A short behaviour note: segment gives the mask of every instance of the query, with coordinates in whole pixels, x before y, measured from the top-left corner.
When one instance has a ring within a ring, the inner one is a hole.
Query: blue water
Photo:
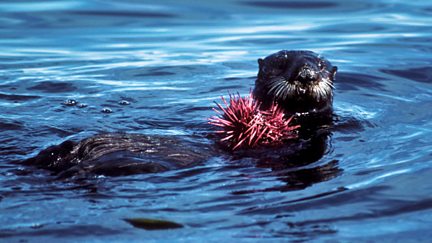
[[[185,241],[324,241],[328,240],[345,241],[429,241],[432,236],[432,64],[432,2],[393,0],[338,1],[332,0],[302,1],[191,1],[78,0],[46,1],[2,1],[0,5],[0,242],[108,241],[159,242]],[[322,54],[339,68],[336,84],[334,107],[339,120],[335,125],[325,154],[318,161],[281,170],[258,165],[259,158],[233,158],[229,153],[211,157],[198,166],[154,174],[117,177],[98,177],[80,181],[58,180],[48,171],[19,165],[10,162],[31,157],[44,148],[68,139],[79,140],[101,132],[129,132],[168,136],[211,145],[213,141],[204,135],[209,132],[205,119],[212,115],[213,101],[231,91],[247,94],[253,85],[257,70],[257,60],[281,49],[307,49]],[[163,219],[183,224],[184,228],[150,231],[133,227],[122,219],[136,217]],[[75,99],[87,107],[62,105],[66,99]]]

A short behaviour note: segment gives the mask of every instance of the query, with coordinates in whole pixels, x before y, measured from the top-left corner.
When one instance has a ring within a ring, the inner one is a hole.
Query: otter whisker
[[[283,84],[279,85],[279,86],[276,92],[275,96],[279,98],[281,97],[281,94],[283,94],[285,90],[285,86],[286,85]]]
[[[275,95],[273,96],[279,97],[280,93],[284,88],[284,87],[286,84],[286,82],[284,78],[276,78],[278,79],[273,79],[269,81],[268,87],[270,87],[267,93],[270,95]]]
[[[288,95],[289,85],[288,85],[282,89],[281,92],[280,97],[281,95],[282,99],[286,99],[287,93]]]
[[[280,93],[278,97],[283,98],[281,99],[285,99],[286,96],[288,91],[288,89],[286,86],[284,87],[280,90]]]
[[[296,87],[290,84],[288,84],[285,88],[283,96],[283,99],[285,99],[290,96],[292,96],[293,92],[293,91],[295,88]]]
[[[334,87],[333,82],[329,79],[322,79],[320,83],[322,83],[324,86],[324,84],[328,86],[332,89],[334,89]]]
[[[281,88],[282,88],[283,84],[279,83],[277,84],[276,84],[271,88],[269,89],[268,94],[270,95],[277,96],[278,93]]]

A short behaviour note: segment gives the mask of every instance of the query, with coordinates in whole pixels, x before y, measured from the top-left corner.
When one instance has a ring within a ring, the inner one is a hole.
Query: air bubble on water
[[[104,108],[100,111],[103,113],[112,113],[113,112],[112,109],[108,108]]]
[[[38,223],[32,223],[34,224],[30,225],[30,228],[34,229],[38,229],[43,227],[45,225]]]
[[[77,105],[78,102],[76,100],[72,99],[68,99],[64,101],[63,104],[67,106],[73,106]]]
[[[118,102],[120,105],[129,105],[130,103],[130,102],[126,100],[122,100]]]

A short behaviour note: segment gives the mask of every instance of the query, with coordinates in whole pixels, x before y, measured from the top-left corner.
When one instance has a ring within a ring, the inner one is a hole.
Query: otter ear
[[[338,69],[337,66],[333,66],[331,73],[332,79],[333,82],[335,79],[336,74]]]
[[[258,62],[260,70],[261,68],[264,64],[264,60],[261,58],[260,58],[257,60]]]

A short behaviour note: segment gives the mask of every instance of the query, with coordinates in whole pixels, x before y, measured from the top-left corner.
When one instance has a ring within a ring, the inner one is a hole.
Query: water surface
[[[329,0],[307,1],[220,1],[216,4],[193,1],[89,1],[79,0],[47,1],[17,1],[0,3],[0,241],[97,241],[168,241],[237,240],[246,241],[367,240],[429,240],[432,236],[432,189],[430,177],[432,170],[432,66],[432,4],[427,1],[371,0],[358,2]],[[339,67],[334,105],[338,117],[324,155],[318,161],[282,169],[264,165],[256,158],[235,158],[226,153],[214,156],[195,167],[153,174],[119,177],[100,177],[77,181],[59,181],[47,171],[17,165],[10,162],[33,156],[42,149],[69,139],[78,140],[102,132],[129,132],[176,137],[212,146],[213,141],[204,135],[210,131],[205,119],[212,115],[213,101],[233,90],[246,95],[253,86],[257,70],[257,60],[281,49],[308,49],[322,54]],[[150,231],[135,228],[122,219],[136,217],[172,220],[186,226],[179,229]],[[69,98],[85,106],[67,106],[62,103]]]

